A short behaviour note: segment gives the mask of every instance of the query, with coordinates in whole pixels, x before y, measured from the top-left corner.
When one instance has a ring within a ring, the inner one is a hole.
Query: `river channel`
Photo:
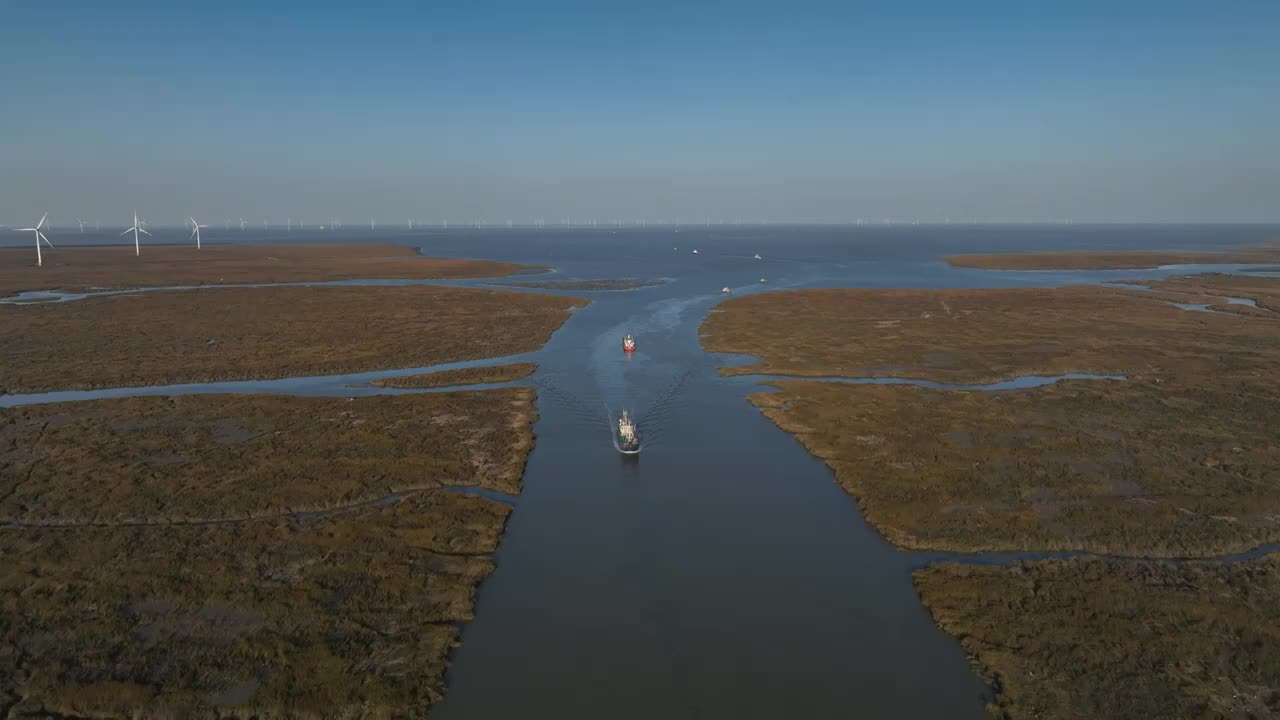
[[[730,287],[732,295],[800,287],[1006,287],[1149,279],[1216,268],[1200,266],[1141,271],[1020,273],[951,268],[935,258],[947,253],[1086,248],[1166,249],[1246,244],[1256,239],[1250,229],[1050,228],[1021,230],[964,228],[804,229],[712,228],[641,230],[387,232],[368,239],[417,244],[428,255],[491,258],[556,266],[537,280],[668,279],[662,284],[619,292],[558,292],[591,298],[541,350],[514,359],[537,361],[538,420],[523,487],[497,556],[498,570],[480,587],[475,620],[466,625],[449,673],[447,698],[431,712],[436,719],[532,717],[579,718],[982,718],[989,691],[970,667],[957,641],[937,629],[915,595],[910,575],[923,556],[896,549],[865,524],[854,501],[837,484],[826,466],[744,400],[762,378],[724,378],[715,368],[745,360],[705,353],[699,343],[698,326]],[[397,370],[349,376],[184,386],[182,392],[276,392],[353,395],[384,391],[362,384]],[[622,457],[612,448],[610,413],[626,408],[637,414],[645,451],[637,458]],[[0,405],[177,391],[168,387],[0,398]],[[637,337],[638,352],[624,356],[619,343],[626,332]],[[992,389],[1011,390],[1052,379],[1036,379]],[[236,241],[281,241],[251,234]]]

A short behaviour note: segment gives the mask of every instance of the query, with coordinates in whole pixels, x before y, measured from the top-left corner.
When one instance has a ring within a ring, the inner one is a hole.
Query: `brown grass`
[[[372,381],[370,385],[393,388],[432,388],[464,385],[509,382],[527,377],[537,369],[537,363],[523,362],[502,365],[465,368],[394,377]]]
[[[1169,278],[1164,280],[1143,282],[1156,291],[1185,294],[1195,297],[1179,301],[1211,304],[1216,311],[1268,317],[1275,317],[1274,313],[1280,313],[1280,284],[1273,278],[1244,275],[1208,274],[1195,276]],[[1240,297],[1254,300],[1258,308],[1242,304],[1228,304],[1225,297]]]
[[[457,624],[471,618],[475,585],[488,575],[509,508],[501,503],[442,490],[444,484],[478,484],[514,492],[531,443],[531,389],[335,400],[268,396],[201,396],[100,401],[8,410],[0,418],[0,506],[11,524],[0,527],[0,701],[14,715],[100,716],[419,717],[441,696],[448,651],[457,641]],[[419,487],[396,502],[360,505],[358,501]],[[304,508],[346,508],[318,516],[280,515]]]
[[[868,520],[896,544],[914,548],[966,551],[1035,549],[1078,550],[1141,556],[1206,556],[1280,541],[1280,448],[1272,441],[1280,431],[1280,390],[1272,383],[1233,383],[1219,387],[1138,381],[1076,381],[1045,387],[1004,393],[933,390],[909,386],[851,385],[797,381],[778,383],[781,392],[750,397],[763,413],[830,465],[842,486],[858,499]]]
[[[1079,287],[1050,290],[888,291],[803,291],[754,296],[725,303],[704,325],[710,350],[763,354],[762,364],[743,370],[806,375],[891,375],[957,382],[984,382],[1026,375],[1089,372],[1127,375],[1127,381],[1085,381],[1007,393],[939,391],[903,386],[855,386],[798,382],[779,383],[781,393],[752,396],[752,402],[832,466],[841,484],[860,500],[870,521],[895,542],[912,547],[962,550],[1043,548],[1082,549],[1133,555],[1206,555],[1280,540],[1280,454],[1272,440],[1280,430],[1280,392],[1272,379],[1280,373],[1280,323],[1267,317],[1186,312],[1145,294],[1107,288]],[[1218,294],[1245,294],[1239,285]],[[1212,277],[1197,282],[1214,288]]]
[[[1145,293],[1103,287],[1083,286],[1049,289],[944,290],[809,290],[762,294],[727,301],[703,323],[704,347],[715,352],[749,353],[764,356],[759,364],[722,370],[727,374],[775,373],[802,376],[890,376],[922,378],[954,383],[982,383],[1029,375],[1052,375],[1077,372],[1159,377],[1177,373],[1189,377],[1235,369],[1256,373],[1259,365],[1280,361],[1280,323],[1237,317],[1183,311]],[[1277,287],[1275,279],[1250,279]]]
[[[0,346],[5,360],[0,379],[0,391],[8,393],[346,373],[398,367],[413,367],[534,351],[569,317],[568,308],[585,306],[586,300],[507,291],[424,286],[396,287],[328,287],[240,288],[159,292],[98,298],[67,303],[0,307]]]
[[[1151,562],[1086,560],[1034,562],[1012,567],[938,565],[915,573],[915,584],[940,627],[957,637],[998,691],[991,715],[1012,720],[1086,718],[1149,720],[1153,718],[1270,718],[1280,714],[1280,556],[1275,554],[1237,565],[1198,563],[1176,566]]]
[[[311,511],[372,500],[394,493],[445,486],[478,486],[516,494],[531,436],[527,429],[534,417],[532,388],[508,388],[495,390],[335,399],[258,395],[207,395],[137,398],[16,407],[0,413],[0,523],[131,522],[141,518],[196,521]]]
[[[1180,252],[1154,251],[1099,251],[1043,252],[953,255],[942,258],[953,266],[997,270],[1083,270],[1106,269],[1144,269],[1167,265],[1202,264],[1243,264],[1274,263],[1280,260],[1280,248],[1263,247],[1233,251]]]
[[[28,290],[153,287],[157,286],[241,283],[308,282],[365,278],[406,279],[503,277],[529,266],[483,260],[427,258],[418,255],[413,248],[390,244],[302,244],[296,245],[208,245],[198,250],[193,246],[145,246],[137,257],[132,246],[86,247],[59,247],[44,252],[44,267],[35,267],[34,251],[26,247],[0,249],[0,297]]]

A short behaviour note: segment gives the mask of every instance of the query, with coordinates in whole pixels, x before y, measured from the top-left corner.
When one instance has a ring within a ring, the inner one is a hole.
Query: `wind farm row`
[[[610,222],[601,223],[597,218],[582,222],[566,216],[561,222],[551,223],[552,227],[572,228],[673,227],[678,230],[682,224],[680,220],[649,223],[646,219],[634,220],[616,219]],[[54,248],[46,234],[52,225],[46,212],[33,227],[13,228],[15,232],[32,232],[35,242],[37,266],[43,266],[43,247]],[[506,219],[505,224],[494,224],[483,219],[458,225],[453,227],[499,228],[547,228],[549,223],[542,219],[521,223]],[[153,236],[147,229],[148,223],[134,211],[131,226],[121,231],[120,236],[132,235],[135,247],[135,255],[141,255],[141,235]],[[201,224],[193,217],[188,217],[185,226],[190,229],[189,240],[194,241],[197,250],[201,247],[201,230],[209,228],[209,224]],[[265,218],[262,225],[264,231],[274,227],[289,232],[307,230],[308,226],[301,221],[296,222],[289,216],[283,225],[272,226]],[[317,224],[310,227],[317,230],[342,230],[345,226],[340,218],[334,218],[326,224]],[[241,216],[235,224],[230,220],[224,220],[224,230],[231,232],[234,226],[241,232],[247,231],[249,223]],[[745,223],[735,219],[731,222],[706,218],[704,226],[753,224],[764,225],[764,221]],[[409,218],[405,226],[409,231],[425,229],[433,225]],[[77,219],[76,224],[80,234],[84,233],[87,222]],[[439,220],[439,228],[450,229],[450,220],[443,218]],[[369,219],[369,231],[377,231],[378,225],[376,218]],[[95,232],[101,230],[101,221],[94,221]]]

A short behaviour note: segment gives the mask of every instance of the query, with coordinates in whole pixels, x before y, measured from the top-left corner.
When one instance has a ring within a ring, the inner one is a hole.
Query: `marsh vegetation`
[[[952,255],[942,258],[953,266],[960,267],[1002,270],[1091,270],[1114,269],[1143,269],[1169,265],[1208,264],[1245,264],[1274,263],[1280,260],[1280,248],[1267,246],[1224,251],[1079,251]]]
[[[320,287],[228,288],[194,291],[164,291],[44,305],[0,306],[0,346],[5,350],[5,368],[0,380],[0,393],[9,393],[334,374],[402,367],[415,367],[528,352],[541,346],[584,300],[509,291],[429,286],[373,287],[324,286]]]
[[[0,249],[0,296],[31,290],[67,290],[120,289],[167,286],[330,281],[366,278],[389,279],[425,279],[503,277],[532,266],[481,260],[423,257],[407,245],[367,244],[207,245],[199,249],[186,245],[147,246],[135,257],[133,246],[60,246],[45,253],[44,267],[35,267],[33,256],[26,247]]]
[[[537,363],[522,362],[500,365],[463,368],[387,378],[371,381],[371,385],[379,387],[396,388],[432,388],[465,385],[510,382],[530,376],[537,369]]]
[[[445,491],[449,486],[470,484],[515,493],[532,440],[532,389],[339,399],[240,396],[152,397],[19,408],[0,413],[0,664],[0,704],[11,713],[62,716],[420,716],[441,696],[448,651],[458,640],[458,624],[471,618],[475,585],[493,570],[492,558],[510,508],[492,500]]]
[[[1199,563],[1178,564],[1090,559],[1032,562],[1009,567],[942,564],[915,572],[915,585],[940,627],[957,637],[998,693],[990,708],[995,718],[1051,720],[1082,717],[1139,720],[1158,718],[1269,718],[1280,714],[1280,554],[1237,564]]]
[[[761,355],[760,364],[727,370],[817,376],[899,376],[963,383],[1078,372],[1125,375],[1124,381],[1076,381],[1010,392],[965,392],[901,386],[782,382],[780,392],[754,395],[752,401],[833,468],[839,482],[862,503],[869,520],[892,540],[908,547],[959,550],[1004,549],[1077,549],[1128,555],[1205,556],[1280,541],[1279,453],[1272,440],[1280,430],[1280,393],[1271,379],[1280,373],[1280,323],[1259,315],[1186,313],[1147,293],[1096,286],[1055,289],[971,290],[844,290],[788,292],[735,299],[704,323],[705,343],[713,350]],[[1248,278],[1249,286],[1203,276],[1194,287],[1223,296],[1276,291],[1277,279]]]

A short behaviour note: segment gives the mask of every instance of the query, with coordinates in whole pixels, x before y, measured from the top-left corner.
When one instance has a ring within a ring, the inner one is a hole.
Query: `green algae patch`
[[[1280,713],[1280,556],[1274,554],[1240,564],[1194,563],[1179,564],[1091,559],[1031,562],[1009,567],[940,564],[915,572],[916,588],[938,624],[960,641],[997,693],[989,709],[994,717],[1010,720],[1088,718],[1147,720],[1154,718],[1266,718]]]
[[[458,641],[458,625],[472,618],[475,586],[494,569],[492,557],[511,509],[505,504],[447,489],[466,484],[515,493],[532,442],[533,390],[513,388],[492,391],[341,399],[230,395],[138,398],[24,407],[0,412],[0,699],[13,715],[94,716],[421,717],[442,695],[448,652]]]
[[[43,267],[36,267],[34,254],[25,247],[0,249],[0,297],[28,290],[70,290],[121,289],[168,286],[330,281],[360,279],[433,279],[501,277],[536,268],[532,266],[484,260],[422,257],[414,248],[386,243],[351,243],[345,244],[207,245],[197,250],[193,245],[144,246],[139,256],[130,245],[90,247],[61,246],[45,251]]]
[[[319,287],[226,288],[191,291],[161,291],[52,304],[0,306],[0,346],[6,351],[0,393],[11,393],[340,374],[398,367],[417,367],[528,352],[540,348],[585,300],[511,291],[428,286],[376,287],[325,286]]]
[[[510,382],[528,377],[536,370],[538,364],[529,362],[491,366],[464,368],[394,377],[371,381],[370,385],[380,387],[410,389],[415,388],[431,388],[493,383]]]

